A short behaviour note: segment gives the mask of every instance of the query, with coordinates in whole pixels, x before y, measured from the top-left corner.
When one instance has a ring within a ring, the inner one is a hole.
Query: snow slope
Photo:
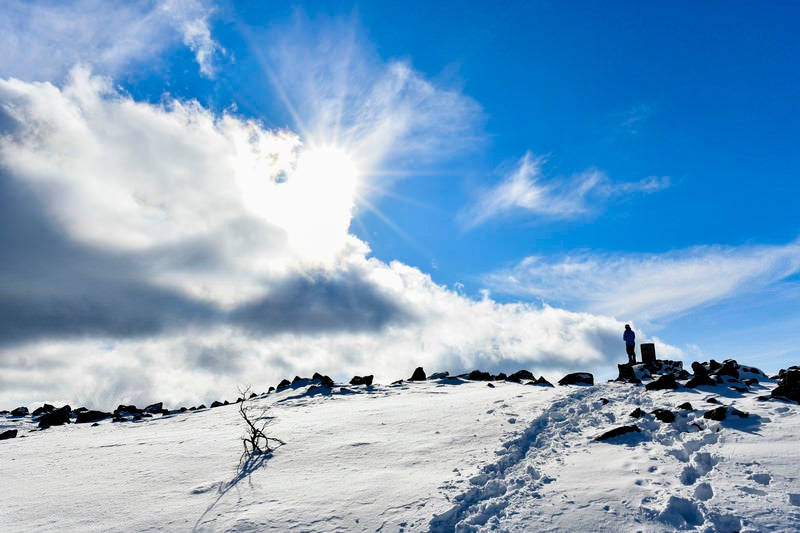
[[[769,381],[753,387],[753,392],[740,393],[723,386],[648,392],[644,387],[620,383],[550,388],[502,382],[460,382],[448,380],[388,385],[335,387],[330,394],[324,388],[293,387],[255,400],[273,418],[268,433],[286,443],[243,469],[238,469],[244,426],[235,405],[123,423],[102,422],[97,426],[71,424],[35,432],[29,418],[0,418],[0,430],[19,427],[19,437],[0,442],[0,528],[4,531],[536,531],[794,531],[800,523],[800,407],[794,404],[756,399],[775,385]],[[751,415],[717,422],[703,419],[709,396]],[[675,423],[663,423],[650,414],[635,420],[628,415],[638,406],[645,412],[664,407],[678,414]],[[610,429],[634,423],[642,430],[600,443],[593,438]],[[676,408],[689,400],[692,410]]]

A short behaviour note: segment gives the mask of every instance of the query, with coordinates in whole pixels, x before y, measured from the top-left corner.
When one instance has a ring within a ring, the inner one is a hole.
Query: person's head
[[[624,326],[626,330],[630,330],[631,329],[629,324],[625,324],[625,326]]]

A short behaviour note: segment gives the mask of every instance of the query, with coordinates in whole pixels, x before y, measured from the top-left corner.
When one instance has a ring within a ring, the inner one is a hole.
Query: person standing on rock
[[[635,333],[627,323],[623,334],[623,339],[626,346],[626,350],[628,357],[629,364],[636,364],[635,351]]]

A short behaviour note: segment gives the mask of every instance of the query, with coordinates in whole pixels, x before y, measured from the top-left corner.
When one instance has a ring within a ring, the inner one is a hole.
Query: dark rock
[[[738,379],[739,377],[739,365],[735,360],[729,359],[724,361],[720,368],[714,372],[719,376],[729,376]]]
[[[321,386],[331,389],[334,387],[334,382],[332,378],[326,375],[322,375],[318,380]]]
[[[606,405],[611,402],[606,398],[600,398],[602,405]]]
[[[51,412],[56,409],[53,405],[47,404],[45,403],[43,406],[38,408],[33,411],[32,416],[36,417],[42,414]]]
[[[632,364],[628,363],[621,364],[617,364],[619,374],[615,381],[630,381],[638,379],[635,372]]]
[[[474,370],[468,374],[467,379],[474,381],[492,381],[493,377],[490,373],[477,370]]]
[[[634,411],[631,412],[629,416],[635,418],[640,418],[646,414],[641,408],[637,407]]]
[[[217,401],[213,401],[215,402],[212,402],[210,407],[213,408],[215,408],[226,405],[224,403]]]
[[[111,413],[93,410],[85,410],[77,413],[76,424],[89,423],[97,422],[97,421],[112,417],[114,415]]]
[[[685,383],[685,387],[690,388],[695,388],[702,385],[713,386],[717,385],[716,381],[707,374],[700,374],[702,375],[695,374],[695,376]]]
[[[718,406],[720,407],[715,408],[704,413],[703,417],[710,420],[721,421],[726,419],[727,415],[727,407],[723,406]]]
[[[9,430],[7,430],[0,433],[0,440],[7,440],[12,438],[16,438],[19,430],[13,429]]]
[[[753,386],[759,384],[759,380],[756,378],[746,378],[741,381],[746,385],[749,386]]]
[[[495,379],[499,381],[506,381],[508,376],[505,373],[501,372],[495,376]]]
[[[207,409],[206,405],[204,404],[202,404],[196,407],[197,410]]]
[[[409,377],[409,381],[426,381],[427,379],[426,373],[422,367],[417,367],[410,378]]]
[[[656,409],[651,413],[660,421],[666,423],[671,423],[675,421],[676,415],[671,411],[664,409],[658,408],[660,409]]]
[[[779,372],[779,381],[777,386],[771,393],[771,397],[786,399],[800,403],[800,367],[794,366]]]
[[[712,397],[708,397],[705,401],[707,403],[715,404],[719,404],[719,402],[716,398]]]
[[[720,363],[713,359],[711,359],[708,364],[707,368],[708,368],[709,373],[714,373],[722,367]]]
[[[254,392],[250,394],[249,399],[252,399],[257,397],[258,395]]]
[[[563,386],[568,385],[594,385],[594,378],[592,374],[587,372],[579,372],[575,373],[571,373],[565,376],[560,380],[559,380],[558,384]]]
[[[274,392],[276,390],[275,387],[271,386],[270,386],[268,390],[268,394]]]
[[[767,378],[766,374],[758,368],[742,365],[739,366],[740,378],[742,373],[749,374],[761,376],[763,378]]]
[[[493,383],[489,382],[488,384],[487,382],[487,386],[490,388],[495,388],[495,385]]]
[[[54,426],[64,425],[70,422],[71,407],[67,405],[49,412],[42,414],[39,419],[39,428],[45,429]]]
[[[374,376],[372,374],[367,376],[355,376],[350,380],[349,385],[361,385],[370,386],[372,385]]]
[[[731,386],[730,388],[738,392],[743,393],[749,392],[749,388],[748,388],[745,386]]]
[[[674,375],[670,374],[666,374],[661,376],[656,380],[648,384],[644,387],[648,390],[658,390],[677,389],[679,386],[676,380]]]
[[[280,391],[290,386],[293,384],[286,379],[283,379],[277,386],[277,390]]]
[[[679,409],[686,410],[693,410],[692,404],[688,402],[684,402],[678,406]]]
[[[509,381],[519,383],[523,380],[529,380],[533,381],[537,378],[529,371],[523,369],[515,372],[506,378],[506,381]]]
[[[536,380],[537,381],[530,383],[537,386],[554,387],[555,386],[543,377],[545,376],[541,376]]]
[[[11,412],[11,416],[19,417],[28,415],[30,413],[29,412],[28,408],[23,406],[24,407],[19,407],[12,410]]]
[[[695,377],[702,376],[708,376],[708,372],[706,368],[701,363],[697,362],[693,362],[691,365],[692,371]]]
[[[445,379],[449,377],[450,377],[450,375],[448,371],[444,371],[442,372],[438,372],[433,374],[429,376],[428,377],[429,380],[436,380]]]
[[[161,414],[163,415],[168,413],[169,411],[163,408],[163,402],[159,402],[146,406],[143,411],[143,412],[147,414]]]
[[[595,438],[596,441],[604,441],[616,437],[630,433],[635,432],[642,432],[636,425],[630,425],[628,426],[622,426],[611,430],[606,432]]]
[[[125,416],[141,416],[142,411],[134,405],[119,405],[113,414],[117,418]]]

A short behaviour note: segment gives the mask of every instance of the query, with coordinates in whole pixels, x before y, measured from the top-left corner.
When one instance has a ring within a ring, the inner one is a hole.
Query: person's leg
[[[635,345],[633,344],[626,344],[626,349],[630,365],[631,364],[635,364],[636,360],[635,359]]]

